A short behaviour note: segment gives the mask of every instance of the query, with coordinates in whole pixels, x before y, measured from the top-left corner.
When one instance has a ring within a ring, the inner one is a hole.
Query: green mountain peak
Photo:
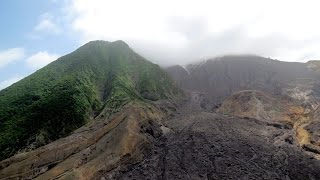
[[[105,41],[91,41],[71,53],[60,58],[31,75],[0,92],[0,104],[6,104],[0,107],[0,159],[6,158],[14,154],[19,150],[38,147],[52,141],[65,136],[99,114],[103,113],[103,115],[108,116],[119,110],[122,106],[133,101],[152,101],[171,98],[182,95],[181,90],[177,88],[169,77],[159,66],[148,61],[130,49],[128,45],[122,41],[109,42]]]

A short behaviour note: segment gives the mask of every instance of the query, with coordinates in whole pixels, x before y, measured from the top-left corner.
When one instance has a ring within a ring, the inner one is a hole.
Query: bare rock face
[[[246,91],[241,91],[234,94],[226,99],[218,110],[219,113],[235,115],[235,116],[242,117],[254,118],[260,120],[268,122],[283,122],[293,126],[295,122],[305,114],[305,108],[299,105],[288,98],[278,97],[272,97],[271,95],[264,93],[260,91],[250,90],[244,90]]]
[[[211,109],[211,112],[217,112],[244,118],[248,117],[253,118],[270,123],[292,127],[295,138],[301,147],[305,145],[319,146],[319,133],[318,128],[320,113],[320,100],[319,61],[310,61],[307,63],[294,63],[284,62],[256,56],[239,55],[241,56],[224,56],[197,63],[187,65],[186,69],[176,66],[166,69],[178,83],[182,88],[188,91],[196,91],[202,93],[205,97],[201,104],[206,104],[207,109]],[[313,157],[320,158],[319,154],[312,152]],[[180,75],[188,73],[185,77]]]
[[[312,109],[312,104],[305,106],[300,105],[301,102],[305,102],[311,100],[305,95],[295,99],[282,97],[281,96],[275,97],[259,91],[246,90],[234,94],[225,100],[217,111],[218,112],[244,118],[252,118],[266,122],[270,125],[281,127],[285,127],[293,130],[284,134],[292,136],[300,147],[308,153],[319,159],[320,151],[317,150],[320,148],[319,137],[319,121],[315,118],[316,110]],[[303,91],[298,91],[297,89],[296,93],[303,94]],[[296,94],[290,95],[297,98]],[[315,103],[314,98],[312,102]]]
[[[232,56],[230,55],[207,60],[199,63],[190,64],[183,68],[180,66],[175,66],[167,68],[167,71],[172,77],[183,89],[201,92],[207,94],[207,99],[210,103],[215,105],[222,102],[226,98],[235,93],[242,90],[258,90],[272,94],[281,94],[283,86],[284,88],[288,82],[303,78],[318,78],[319,74],[307,64],[303,63],[299,63],[283,62],[263,57],[246,55]]]
[[[301,152],[301,149],[290,141],[291,136],[285,133],[291,130],[277,127],[268,124],[264,122],[253,119],[246,119],[212,113],[206,113],[202,112],[174,118],[165,122],[165,125],[175,131],[159,139],[151,151],[146,154],[144,160],[136,164],[128,164],[120,167],[103,175],[107,179],[215,179],[320,179],[320,162]]]
[[[158,138],[149,150],[144,152],[144,159],[138,162],[123,164],[117,168],[103,174],[102,177],[106,179],[218,179],[320,179],[320,161],[316,159],[311,155],[304,152],[317,151],[314,146],[305,144],[301,147],[294,131],[291,127],[283,123],[273,122],[246,117],[239,117],[231,115],[217,113],[203,112],[199,107],[199,102],[198,93],[191,93],[188,101],[183,104],[172,117],[163,120],[163,125],[167,128],[171,129],[171,132],[163,135]]]
[[[305,126],[305,128],[310,134],[310,141],[311,143],[320,147],[320,121],[316,120],[318,121],[314,121],[309,124]]]

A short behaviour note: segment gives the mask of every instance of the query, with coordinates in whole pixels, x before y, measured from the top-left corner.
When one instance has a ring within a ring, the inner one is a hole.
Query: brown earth
[[[5,160],[0,163],[0,179],[90,179],[94,178],[102,171],[107,171],[115,168],[126,161],[130,157],[135,157],[130,161],[141,160],[142,156],[141,147],[147,148],[152,141],[152,137],[147,136],[147,132],[155,126],[159,126],[161,119],[165,117],[169,113],[170,109],[161,109],[151,105],[138,103],[132,103],[125,106],[122,111],[113,115],[111,118],[100,118],[96,119],[85,126],[77,130],[71,135],[65,138],[60,139],[54,142],[30,152],[22,153]]]

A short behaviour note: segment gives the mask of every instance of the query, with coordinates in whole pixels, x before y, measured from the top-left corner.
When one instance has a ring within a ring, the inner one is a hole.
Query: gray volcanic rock
[[[165,69],[180,86],[185,89],[207,93],[207,96],[211,103],[218,104],[233,93],[242,90],[259,90],[274,94],[280,94],[283,86],[290,81],[302,78],[312,78],[319,77],[315,71],[311,69],[309,65],[305,63],[289,62],[283,62],[262,57],[246,55],[240,55],[236,56],[225,56],[201,62],[201,63],[190,64],[186,66],[186,69],[180,66],[175,66]]]
[[[155,145],[151,152],[147,153],[145,159],[140,163],[123,166],[116,170],[105,175],[106,179],[320,179],[320,162],[302,153],[300,149],[291,140],[290,131],[275,127],[254,119],[243,119],[235,117],[202,112],[174,118],[166,122],[166,126],[172,129],[174,133],[163,137]]]
[[[199,107],[197,93],[191,93],[189,99],[176,113],[173,117],[169,118],[163,122],[164,126],[172,131],[157,138],[152,147],[144,152],[144,160],[139,162],[133,162],[122,165],[110,171],[102,173],[101,177],[108,179],[184,179],[277,179],[320,179],[320,162],[302,151],[296,138],[293,130],[289,127],[249,118],[243,118],[215,113],[203,112]]]
[[[311,143],[316,145],[320,146],[320,121],[314,121],[312,122],[306,126],[306,130],[311,133],[310,141]],[[320,155],[320,150],[319,153]]]

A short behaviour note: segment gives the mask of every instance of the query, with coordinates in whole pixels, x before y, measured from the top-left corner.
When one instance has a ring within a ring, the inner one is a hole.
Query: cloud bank
[[[1,68],[15,61],[19,60],[24,57],[25,53],[24,54],[24,49],[22,48],[11,48],[13,49],[9,49],[1,51],[0,52],[0,68]]]
[[[55,60],[58,59],[59,55],[55,54],[49,54],[49,53],[45,51],[40,51],[42,52],[38,52],[32,55],[26,59],[27,66],[33,69],[38,69],[43,67]]]
[[[173,1],[167,0],[158,1],[142,0],[131,1],[121,0],[114,1],[110,0],[73,0],[66,4],[72,30],[80,34],[80,42],[84,43],[90,40],[101,39],[111,41],[121,39],[126,41],[134,49],[148,58],[163,65],[178,64],[184,64],[198,59],[227,54],[250,53],[275,58],[286,61],[305,61],[320,57],[320,26],[317,22],[320,15],[319,2],[314,0],[296,1],[285,0],[281,1],[273,0],[264,1],[246,0],[241,1],[231,0],[220,1],[210,0],[177,0]]]
[[[54,19],[52,15],[48,13],[45,13],[41,15],[39,23],[34,27],[34,32],[39,32],[50,33],[57,34],[61,33],[61,29],[60,28],[54,21]]]

